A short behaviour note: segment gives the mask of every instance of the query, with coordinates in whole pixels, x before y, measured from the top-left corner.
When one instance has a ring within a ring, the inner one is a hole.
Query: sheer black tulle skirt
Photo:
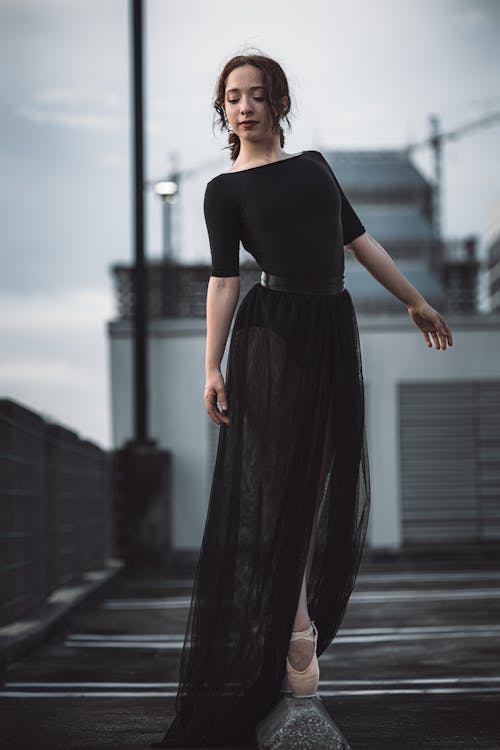
[[[341,623],[356,578],[366,536],[370,502],[369,470],[364,418],[364,394],[358,326],[349,290],[329,295],[296,293],[271,289],[255,283],[240,302],[233,322],[225,379],[230,425],[221,425],[205,527],[197,567],[182,656],[175,717],[158,747],[237,747],[254,743],[256,725],[280,698],[280,690],[286,670],[286,658],[301,588],[311,534],[315,528],[313,554],[308,587],[308,612],[318,627],[318,657],[330,645]]]

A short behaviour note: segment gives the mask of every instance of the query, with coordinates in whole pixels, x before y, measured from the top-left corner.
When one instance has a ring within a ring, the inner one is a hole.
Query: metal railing
[[[110,491],[111,459],[108,453],[65,427],[48,421],[38,414],[9,399],[0,399],[0,626],[13,622],[44,601],[55,589],[78,580],[85,571],[102,566],[111,552],[111,508]]]

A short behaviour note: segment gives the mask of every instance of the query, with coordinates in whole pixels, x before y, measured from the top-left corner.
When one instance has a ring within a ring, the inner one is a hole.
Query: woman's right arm
[[[205,363],[206,371],[206,378],[204,396],[207,412],[216,424],[229,424],[229,418],[217,408],[217,402],[222,410],[227,410],[227,403],[224,382],[220,367],[226,344],[234,312],[238,302],[240,291],[240,277],[219,277],[211,276],[208,283],[206,309],[207,330]]]
[[[204,199],[204,212],[212,257],[211,274],[208,282],[206,308],[207,331],[206,350],[206,379],[204,398],[207,412],[216,424],[229,424],[227,413],[223,414],[217,407],[217,401],[222,410],[228,409],[223,377],[220,368],[233,315],[239,298],[240,288],[239,263],[239,249],[241,232],[240,219],[240,208],[232,187],[232,183],[220,178],[215,178],[207,184]]]

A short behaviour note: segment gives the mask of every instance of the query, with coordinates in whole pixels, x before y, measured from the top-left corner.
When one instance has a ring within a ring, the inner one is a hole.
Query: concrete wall
[[[447,319],[454,337],[454,346],[444,351],[427,348],[423,337],[404,310],[400,315],[358,315],[367,405],[367,432],[372,492],[372,506],[367,541],[373,548],[399,548],[402,537],[399,491],[399,420],[398,385],[402,382],[426,382],[490,379],[500,380],[500,315],[449,315]],[[197,548],[201,542],[210,488],[212,461],[209,437],[212,424],[205,410],[203,395],[205,375],[205,319],[170,319],[150,321],[149,371],[150,393],[150,431],[159,444],[173,452],[174,546],[179,549]],[[132,359],[130,322],[119,320],[108,323],[112,402],[113,445],[117,448],[132,435],[131,365]],[[225,374],[229,339],[221,368]]]

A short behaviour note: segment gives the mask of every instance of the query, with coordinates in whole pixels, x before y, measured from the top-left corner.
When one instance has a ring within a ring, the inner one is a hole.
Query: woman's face
[[[262,71],[250,64],[245,64],[234,69],[226,79],[225,98],[224,106],[226,113],[226,117],[232,130],[238,135],[241,141],[247,140],[253,142],[270,136],[272,124],[267,105],[267,93],[264,87],[264,77]],[[243,121],[254,121],[253,125],[245,126]]]

